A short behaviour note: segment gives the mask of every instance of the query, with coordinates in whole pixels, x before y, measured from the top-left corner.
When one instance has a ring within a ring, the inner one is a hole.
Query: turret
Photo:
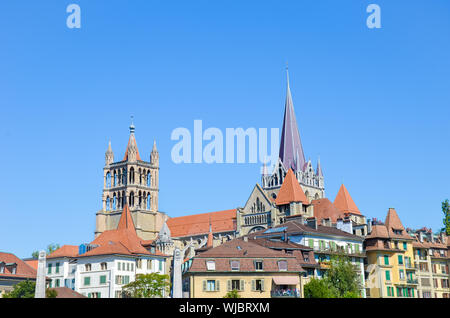
[[[109,165],[114,162],[114,155],[111,146],[111,141],[109,141],[108,148],[105,154],[105,165]]]
[[[159,166],[159,154],[156,145],[156,140],[154,140],[154,142],[152,150],[150,157],[150,160],[151,164],[158,166]]]

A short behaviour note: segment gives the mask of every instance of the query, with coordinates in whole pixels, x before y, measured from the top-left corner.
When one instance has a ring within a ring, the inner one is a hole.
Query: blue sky
[[[123,1],[51,0],[45,1],[1,1],[0,7],[0,165],[2,169],[0,223],[0,249],[25,258],[50,243],[75,244],[92,241],[95,227],[95,212],[101,208],[102,170],[109,138],[117,159],[123,156],[129,135],[130,115],[134,115],[137,141],[141,156],[148,160],[154,138],[160,152],[160,210],[175,216],[234,208],[244,205],[255,183],[260,181],[260,164],[174,164],[169,157],[175,142],[169,139],[172,130],[180,126],[193,130],[193,120],[202,119],[204,128],[281,128],[285,95],[285,65],[288,60],[294,105],[306,158],[316,161],[320,155],[325,177],[326,194],[333,202],[342,180],[364,215],[384,219],[389,207],[395,207],[405,226],[440,228],[442,222],[441,201],[450,196],[449,142],[450,138],[450,4],[447,0],[425,1],[252,1]],[[81,29],[68,29],[66,8],[71,2],[81,6]],[[381,6],[381,29],[368,29],[366,8],[371,2]]]

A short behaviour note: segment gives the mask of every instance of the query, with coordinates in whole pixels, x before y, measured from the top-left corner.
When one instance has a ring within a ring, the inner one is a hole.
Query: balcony
[[[418,285],[418,279],[412,279],[408,278],[407,280],[407,284],[411,284]]]
[[[285,289],[278,289],[280,290],[275,290],[271,291],[271,297],[274,298],[299,298],[300,296],[298,290],[294,289],[289,289],[283,290]]]
[[[319,266],[322,268],[327,268],[327,269],[331,267],[331,262],[329,261],[319,261]]]

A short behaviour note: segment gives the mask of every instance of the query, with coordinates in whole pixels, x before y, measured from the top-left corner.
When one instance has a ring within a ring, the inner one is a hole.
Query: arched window
[[[149,171],[147,174],[147,186],[150,187],[151,185],[151,175]]]
[[[147,196],[147,210],[150,210],[151,208],[151,197],[150,192]]]
[[[114,194],[113,199],[113,210],[116,210],[117,206],[117,199],[116,194]]]
[[[125,185],[126,185],[127,177],[127,173],[125,167],[122,171],[122,184]]]
[[[129,180],[130,184],[134,184],[135,177],[134,168],[132,167],[131,166],[130,171]]]
[[[110,209],[110,200],[109,195],[106,200],[106,211],[109,211]]]
[[[130,207],[133,207],[134,205],[134,194],[133,190],[130,194],[129,199],[129,203]]]
[[[111,188],[111,175],[109,171],[106,175],[106,186],[107,188]]]
[[[114,175],[113,186],[117,186],[117,173],[118,172],[114,171]]]

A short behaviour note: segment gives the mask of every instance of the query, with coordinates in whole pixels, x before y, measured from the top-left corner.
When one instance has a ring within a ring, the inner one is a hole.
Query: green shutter
[[[233,281],[229,280],[227,282],[227,291],[231,291],[232,289],[232,282]]]
[[[48,274],[51,274],[52,269],[52,265],[50,262],[48,265]]]
[[[85,277],[84,280],[84,284],[85,286],[89,286],[90,284],[90,277]]]
[[[252,287],[252,291],[255,291],[256,289],[256,281],[254,280],[253,279],[251,283]]]
[[[203,291],[206,291],[207,287],[207,281],[205,280],[203,280]]]
[[[360,253],[359,244],[355,244],[355,247],[356,253],[360,254],[358,253]]]
[[[220,291],[220,283],[219,285],[220,281],[218,280],[216,280],[216,291]]]
[[[102,275],[101,277],[100,275],[100,284],[106,284],[106,275]]]
[[[390,271],[386,270],[388,271],[385,271],[386,281],[390,281]]]
[[[244,291],[244,280],[240,280],[240,291]]]
[[[389,256],[388,255],[384,255],[384,261],[385,265],[389,265]]]
[[[399,265],[402,265],[403,263],[403,259],[402,255],[398,255],[398,261]]]
[[[261,282],[261,291],[265,291],[265,286],[264,279],[262,279]]]
[[[56,264],[56,273],[59,273],[59,268],[60,264],[58,261]]]
[[[309,239],[309,247],[313,248],[314,246],[314,240],[313,239]]]

